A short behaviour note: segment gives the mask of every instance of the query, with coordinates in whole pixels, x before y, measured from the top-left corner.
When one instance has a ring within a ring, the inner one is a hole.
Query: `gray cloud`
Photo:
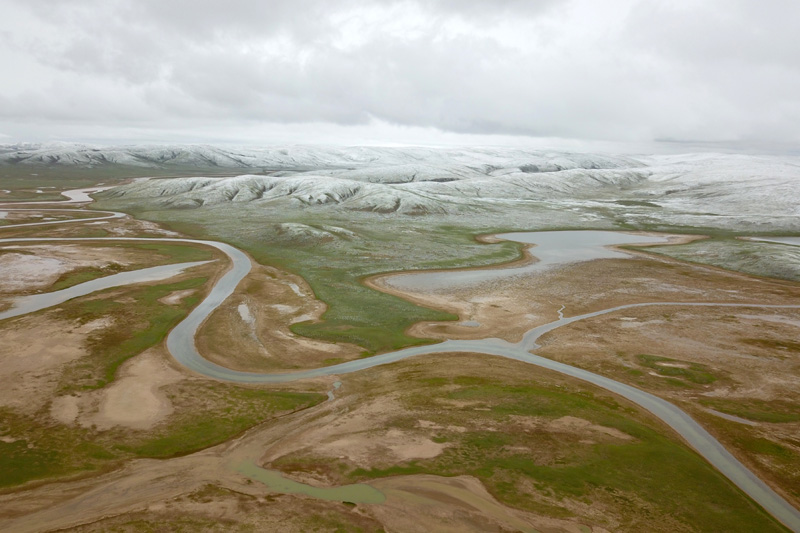
[[[497,134],[609,140],[800,141],[800,45],[792,26],[800,14],[800,4],[790,1],[709,0],[690,4],[661,1],[617,0],[600,3],[589,0],[415,1],[228,0],[224,5],[210,0],[61,0],[7,0],[7,14],[0,23],[0,65],[15,78],[0,88],[0,134],[13,137],[73,134],[77,131],[145,131],[208,131],[211,124],[224,138],[257,124],[277,130],[281,124],[308,124],[309,142],[320,124],[361,127],[376,123],[466,134]]]

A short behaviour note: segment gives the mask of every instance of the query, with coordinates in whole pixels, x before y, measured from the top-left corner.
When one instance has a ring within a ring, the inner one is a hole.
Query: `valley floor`
[[[0,310],[11,307],[15,297],[79,284],[99,276],[173,262],[213,260],[170,279],[109,289],[25,316],[0,321],[0,422],[4,493],[0,495],[0,528],[15,531],[263,530],[279,526],[286,531],[634,531],[780,531],[784,529],[700,457],[657,418],[627,400],[581,381],[520,362],[470,352],[426,355],[349,374],[278,385],[225,384],[190,372],[173,361],[162,339],[204,297],[230,265],[222,254],[199,245],[118,243],[43,246],[17,243],[0,248],[0,261],[13,276],[3,281]],[[796,508],[800,505],[800,345],[795,341],[800,309],[759,309],[758,304],[798,306],[800,284],[758,277],[629,249],[627,256],[561,265],[523,278],[497,278],[488,283],[427,292],[393,288],[385,276],[361,278],[368,287],[426,308],[392,342],[430,343],[445,339],[499,338],[515,343],[531,328],[567,317],[626,304],[665,301],[755,304],[752,308],[641,307],[578,321],[542,336],[535,353],[635,386],[679,405]],[[254,372],[283,372],[334,365],[373,355],[371,331],[349,337],[346,320],[331,326],[341,337],[301,335],[326,320],[327,307],[306,279],[278,265],[255,263],[253,270],[201,328],[196,341],[200,354],[225,367]],[[170,230],[128,216],[108,221],[0,228],[1,237],[53,237],[176,236]],[[328,500],[268,486],[249,475],[252,463],[310,487],[340,487],[364,483],[382,495],[383,501]],[[14,224],[32,222],[32,217],[14,217]]]

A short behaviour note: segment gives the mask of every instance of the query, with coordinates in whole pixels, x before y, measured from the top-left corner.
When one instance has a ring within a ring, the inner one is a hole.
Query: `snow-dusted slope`
[[[582,155],[580,161],[558,154],[549,160],[539,155],[536,171],[515,158],[504,163],[497,157],[490,166],[466,165],[462,154],[458,163],[437,153],[434,161],[388,165],[383,161],[355,169],[324,169],[301,172],[283,172],[270,175],[245,175],[233,178],[183,178],[149,181],[117,189],[115,195],[155,202],[164,206],[191,207],[232,202],[286,203],[300,207],[317,206],[335,206],[351,210],[418,214],[451,212],[497,205],[570,200],[589,202],[639,201],[659,206],[666,212],[714,216],[762,215],[766,217],[783,216],[800,216],[800,166],[794,160],[721,155],[711,155],[662,158],[651,157],[642,162],[628,159],[623,162]],[[543,171],[543,168],[565,168],[566,170]]]
[[[492,148],[461,149],[362,147],[339,147],[305,146],[255,148],[225,148],[201,145],[173,146],[136,146],[98,147],[70,144],[21,144],[17,145],[0,145],[0,164],[31,165],[59,165],[92,166],[114,164],[156,168],[183,166],[203,168],[332,169],[352,169],[406,166],[406,175],[414,175],[416,164],[421,168],[486,173],[497,167],[521,166],[532,172],[559,170],[569,168],[616,168],[633,164],[629,158]]]
[[[661,205],[672,210],[683,210],[728,215],[759,213],[766,217],[777,216],[800,216],[800,159],[728,155],[691,154],[682,156],[652,157],[649,162],[654,172],[649,179],[647,194]]]
[[[710,217],[733,217],[750,221],[783,217],[788,220],[800,216],[800,159],[793,157],[765,157],[713,154],[633,157],[495,148],[463,148],[309,147],[305,146],[231,149],[206,146],[141,146],[104,148],[76,145],[8,145],[0,147],[0,164],[97,166],[112,163],[154,168],[189,167],[200,169],[242,169],[242,175],[230,178],[188,178],[154,179],[117,188],[112,194],[117,198],[175,208],[241,204],[340,209],[383,213],[438,214],[479,210],[492,206],[505,209],[539,202],[558,207],[613,210],[622,219],[673,223],[685,219],[704,226]],[[638,211],[624,206],[644,206]]]
[[[266,204],[271,202],[288,203],[298,206],[340,206],[352,210],[380,212],[384,213],[397,212],[409,214],[444,213],[453,202],[399,185],[367,182],[310,174],[283,177],[247,175],[230,178],[178,178],[147,181],[116,189],[112,196],[142,199],[165,207],[185,208],[232,203],[255,202]]]

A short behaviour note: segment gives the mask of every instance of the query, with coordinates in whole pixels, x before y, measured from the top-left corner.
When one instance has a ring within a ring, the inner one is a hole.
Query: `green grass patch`
[[[199,417],[190,417],[176,423],[165,432],[134,446],[122,448],[142,457],[166,458],[183,455],[224,442],[261,421],[266,413],[286,412],[309,407],[326,399],[327,395],[290,392],[278,392],[232,387],[227,389],[227,397],[216,394],[221,415],[213,418]]]
[[[195,295],[182,299],[178,305],[171,306],[157,301],[174,291],[203,287],[208,278],[202,277],[177,282],[144,287],[128,292],[133,301],[124,303],[111,299],[79,300],[65,304],[61,314],[65,318],[79,319],[84,323],[111,315],[115,318],[113,325],[89,336],[88,343],[90,354],[70,365],[62,380],[61,392],[101,388],[112,381],[119,366],[132,357],[161,342],[169,331],[199,302],[199,296]]]
[[[0,433],[15,442],[0,442],[0,488],[13,487],[29,481],[100,470],[103,465],[111,464],[118,457],[117,453],[95,442],[90,438],[88,430],[79,427],[73,428],[52,424],[46,412],[40,413],[36,416],[25,416],[4,408],[0,413]]]
[[[37,479],[59,474],[65,471],[61,462],[58,452],[54,450],[44,450],[32,447],[27,440],[20,440],[10,443],[0,441],[0,470],[3,474],[0,478],[0,487],[12,486],[21,484],[31,479]]]
[[[55,283],[49,288],[47,292],[62,290],[76,285],[106,276],[115,274],[123,271],[125,268],[118,264],[111,264],[102,268],[81,268],[61,275]]]
[[[137,250],[148,252],[142,260],[125,265],[113,263],[103,267],[89,267],[77,269],[63,274],[47,291],[53,291],[65,289],[78,284],[121,272],[162,265],[176,263],[206,261],[212,259],[214,254],[208,247],[165,243],[115,243],[102,243],[102,247],[136,251]]]
[[[155,242],[151,243],[127,243],[123,244],[113,243],[114,246],[129,248],[147,251],[162,257],[154,264],[152,254],[150,257],[150,265],[189,262],[205,261],[213,259],[213,250],[207,246],[199,245],[182,244],[163,242]]]
[[[697,363],[681,361],[665,357],[645,354],[638,354],[636,357],[639,364],[654,371],[659,375],[675,379],[679,378],[679,384],[684,383],[680,380],[685,380],[695,384],[710,384],[717,380],[717,377],[704,365]]]
[[[709,398],[699,398],[699,403],[714,410],[756,422],[777,423],[795,422],[800,421],[800,406],[794,403],[779,400],[771,401],[766,401],[754,399],[735,399]]]
[[[800,342],[789,340],[778,340],[758,338],[744,338],[740,341],[751,346],[772,350],[778,353],[800,353]]]
[[[158,426],[156,430],[133,432],[118,428],[101,432],[77,426],[65,426],[52,423],[46,410],[33,416],[21,415],[7,409],[0,412],[0,434],[17,440],[13,442],[0,442],[0,488],[13,487],[34,480],[55,478],[111,468],[124,460],[137,457],[162,458],[188,454],[229,440],[257,424],[279,415],[316,405],[326,399],[325,394],[265,390],[192,381],[174,400],[177,414]]]
[[[784,463],[796,457],[789,449],[774,441],[765,438],[743,435],[737,438],[737,444],[742,448],[748,451],[756,454],[770,456],[774,459],[780,460]]]
[[[253,205],[239,206],[234,217],[228,206],[207,207],[178,210],[155,205],[159,200],[139,201],[131,198],[108,195],[96,204],[96,208],[125,211],[141,219],[157,221],[169,228],[195,237],[221,240],[249,252],[259,263],[274,266],[302,276],[313,289],[315,296],[327,304],[327,309],[320,322],[294,324],[291,329],[296,334],[336,343],[353,343],[362,347],[367,355],[433,342],[429,339],[417,339],[404,333],[410,326],[421,321],[457,320],[455,315],[423,307],[363,286],[364,277],[386,272],[493,265],[520,258],[520,245],[516,243],[482,244],[475,241],[474,234],[501,232],[518,229],[499,226],[473,216],[432,223],[427,217],[388,216],[374,214],[345,212],[340,210],[266,209]],[[285,232],[285,223],[303,224],[314,229],[306,233]],[[476,228],[474,224],[477,219],[486,223]],[[336,228],[345,229],[347,233],[337,232]]]
[[[622,407],[610,396],[593,394],[584,388],[556,387],[529,382],[505,383],[479,376],[465,376],[452,379],[418,382],[404,394],[403,401],[412,415],[393,421],[391,427],[414,427],[418,418],[435,421],[439,426],[458,425],[472,427],[468,432],[437,430],[436,440],[450,444],[437,458],[364,468],[351,468],[347,475],[351,482],[398,475],[429,474],[445,476],[470,475],[478,477],[499,500],[514,507],[534,512],[545,512],[550,516],[571,516],[566,509],[548,504],[531,494],[526,485],[556,500],[566,499],[588,503],[602,501],[627,511],[633,522],[642,520],[641,501],[661,515],[673,517],[683,523],[709,531],[783,531],[781,528],[695,453]],[[630,435],[630,440],[600,439],[590,432],[528,428],[518,425],[520,417],[542,420],[554,420],[566,416],[577,417]],[[470,406],[443,411],[437,399],[468,401]]]

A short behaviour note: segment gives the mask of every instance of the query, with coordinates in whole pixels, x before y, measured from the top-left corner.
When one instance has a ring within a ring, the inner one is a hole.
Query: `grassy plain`
[[[101,472],[120,465],[122,461],[140,457],[164,458],[187,454],[228,440],[264,420],[319,403],[326,395],[292,390],[262,390],[194,379],[189,384],[182,379],[160,388],[169,400],[171,415],[153,427],[136,430],[119,425],[99,428],[89,423],[63,423],[52,419],[50,399],[42,398],[36,411],[26,412],[7,407],[0,414],[0,469],[3,473],[0,488],[13,488],[30,481]],[[192,270],[173,280],[115,288],[66,302],[55,309],[35,314],[68,328],[95,323],[104,325],[88,334],[82,355],[58,368],[56,394],[61,398],[90,398],[92,394],[102,394],[115,382],[121,366],[148,349],[158,349],[169,330],[191,310],[207,291],[222,263],[211,263]],[[177,262],[210,258],[215,256],[205,248],[164,243],[134,244],[156,262]],[[191,292],[178,300],[166,302],[169,295]],[[9,319],[3,326],[13,329],[18,319]],[[130,251],[126,244],[117,246],[120,251]]]
[[[33,416],[21,415],[5,409],[1,414],[3,439],[0,443],[0,489],[10,489],[31,481],[100,473],[120,466],[123,461],[138,458],[169,458],[188,454],[227,441],[253,426],[269,419],[314,405],[324,400],[326,395],[315,393],[259,390],[201,380],[190,384],[167,388],[167,393],[180,398],[175,414],[159,426],[147,431],[133,431],[122,428],[99,431],[91,427],[58,425],[50,419],[46,410]]]
[[[312,478],[335,484],[374,480],[390,476],[428,474],[442,476],[470,475],[480,480],[499,502],[523,511],[616,530],[691,531],[697,528],[712,531],[778,531],[782,530],[709,465],[656,422],[636,408],[610,394],[521,363],[475,355],[441,354],[420,360],[411,360],[347,377],[343,391],[346,410],[331,429],[314,428],[314,423],[277,450],[268,450],[269,466],[302,478]],[[400,443],[426,443],[412,449]]]
[[[466,228],[445,223],[432,225],[428,219],[409,217],[399,220],[395,217],[380,215],[346,215],[329,212],[320,216],[314,213],[275,211],[242,206],[234,220],[227,211],[187,210],[144,211],[145,206],[127,205],[114,201],[100,201],[97,208],[130,210],[135,216],[158,221],[173,230],[195,237],[221,240],[248,251],[259,263],[287,270],[302,277],[308,282],[316,297],[328,306],[320,321],[294,324],[291,330],[297,334],[325,341],[356,344],[364,349],[365,356],[431,341],[407,335],[406,330],[417,322],[455,320],[457,316],[416,305],[400,298],[365,287],[362,282],[364,277],[387,271],[486,265],[513,260],[521,255],[516,243],[480,244]],[[289,222],[318,229],[330,227],[347,229],[353,235],[301,236],[282,233],[280,225]],[[506,229],[493,227],[487,231]]]
[[[342,483],[404,475],[475,476],[503,503],[518,509],[614,529],[668,531],[694,530],[767,531],[782,529],[659,424],[616,398],[542,372],[531,378],[530,368],[481,358],[470,365],[440,355],[424,362],[406,363],[347,378],[355,415],[389,397],[392,404],[357,437],[368,450],[363,455],[326,455],[336,434],[318,441],[295,441],[295,450],[276,457],[271,464],[295,475]],[[454,314],[429,309],[362,286],[362,278],[384,271],[468,266],[506,261],[519,257],[519,246],[509,243],[486,245],[473,241],[472,234],[515,229],[552,229],[564,219],[543,222],[542,211],[512,227],[499,224],[500,215],[476,223],[476,216],[439,219],[303,210],[289,211],[243,206],[235,212],[228,209],[170,210],[106,200],[96,207],[128,211],[189,235],[223,240],[249,251],[258,262],[299,273],[328,308],[321,321],[294,324],[294,333],[327,341],[358,344],[367,355],[429,341],[407,334],[413,323],[455,320]],[[101,470],[133,457],[172,457],[222,442],[271,415],[316,404],[324,397],[292,391],[269,392],[196,380],[165,388],[177,408],[167,423],[145,432],[54,426],[45,413],[33,418],[5,412],[11,442],[0,442],[12,486],[30,480]],[[197,296],[185,298],[177,310],[158,303],[168,293],[205,286],[206,276],[150,287],[138,292],[79,302],[63,311],[65,321],[119,316],[121,324],[91,337],[89,355],[67,369],[61,393],[81,392],[108,386],[120,365],[145,349],[159,344],[168,330],[195,303]],[[709,386],[731,385],[730,375],[711,364],[648,348],[625,352],[625,364],[602,362],[594,370],[615,372],[634,383],[669,397],[674,390],[702,392]],[[785,468],[796,463],[794,452],[770,439],[716,418],[702,418],[738,449],[754,451]],[[383,441],[390,431],[423,440],[427,450],[441,448],[439,453],[397,455]],[[722,412],[759,412],[759,404],[737,404],[716,406]],[[290,221],[316,230],[301,234],[287,233],[282,225]],[[108,235],[100,227],[75,231],[83,235]],[[602,305],[596,294],[584,305]],[[792,423],[793,402],[784,408]],[[147,516],[134,523],[149,528]],[[350,233],[329,232],[331,225]],[[729,258],[719,264],[739,265]],[[630,291],[613,297],[628,299]],[[203,409],[191,407],[199,399]]]
[[[677,259],[734,270],[757,276],[795,281],[800,281],[800,247],[774,243],[747,241],[728,236],[720,236],[714,238],[701,240],[686,244],[673,246],[649,248],[648,251]]]

